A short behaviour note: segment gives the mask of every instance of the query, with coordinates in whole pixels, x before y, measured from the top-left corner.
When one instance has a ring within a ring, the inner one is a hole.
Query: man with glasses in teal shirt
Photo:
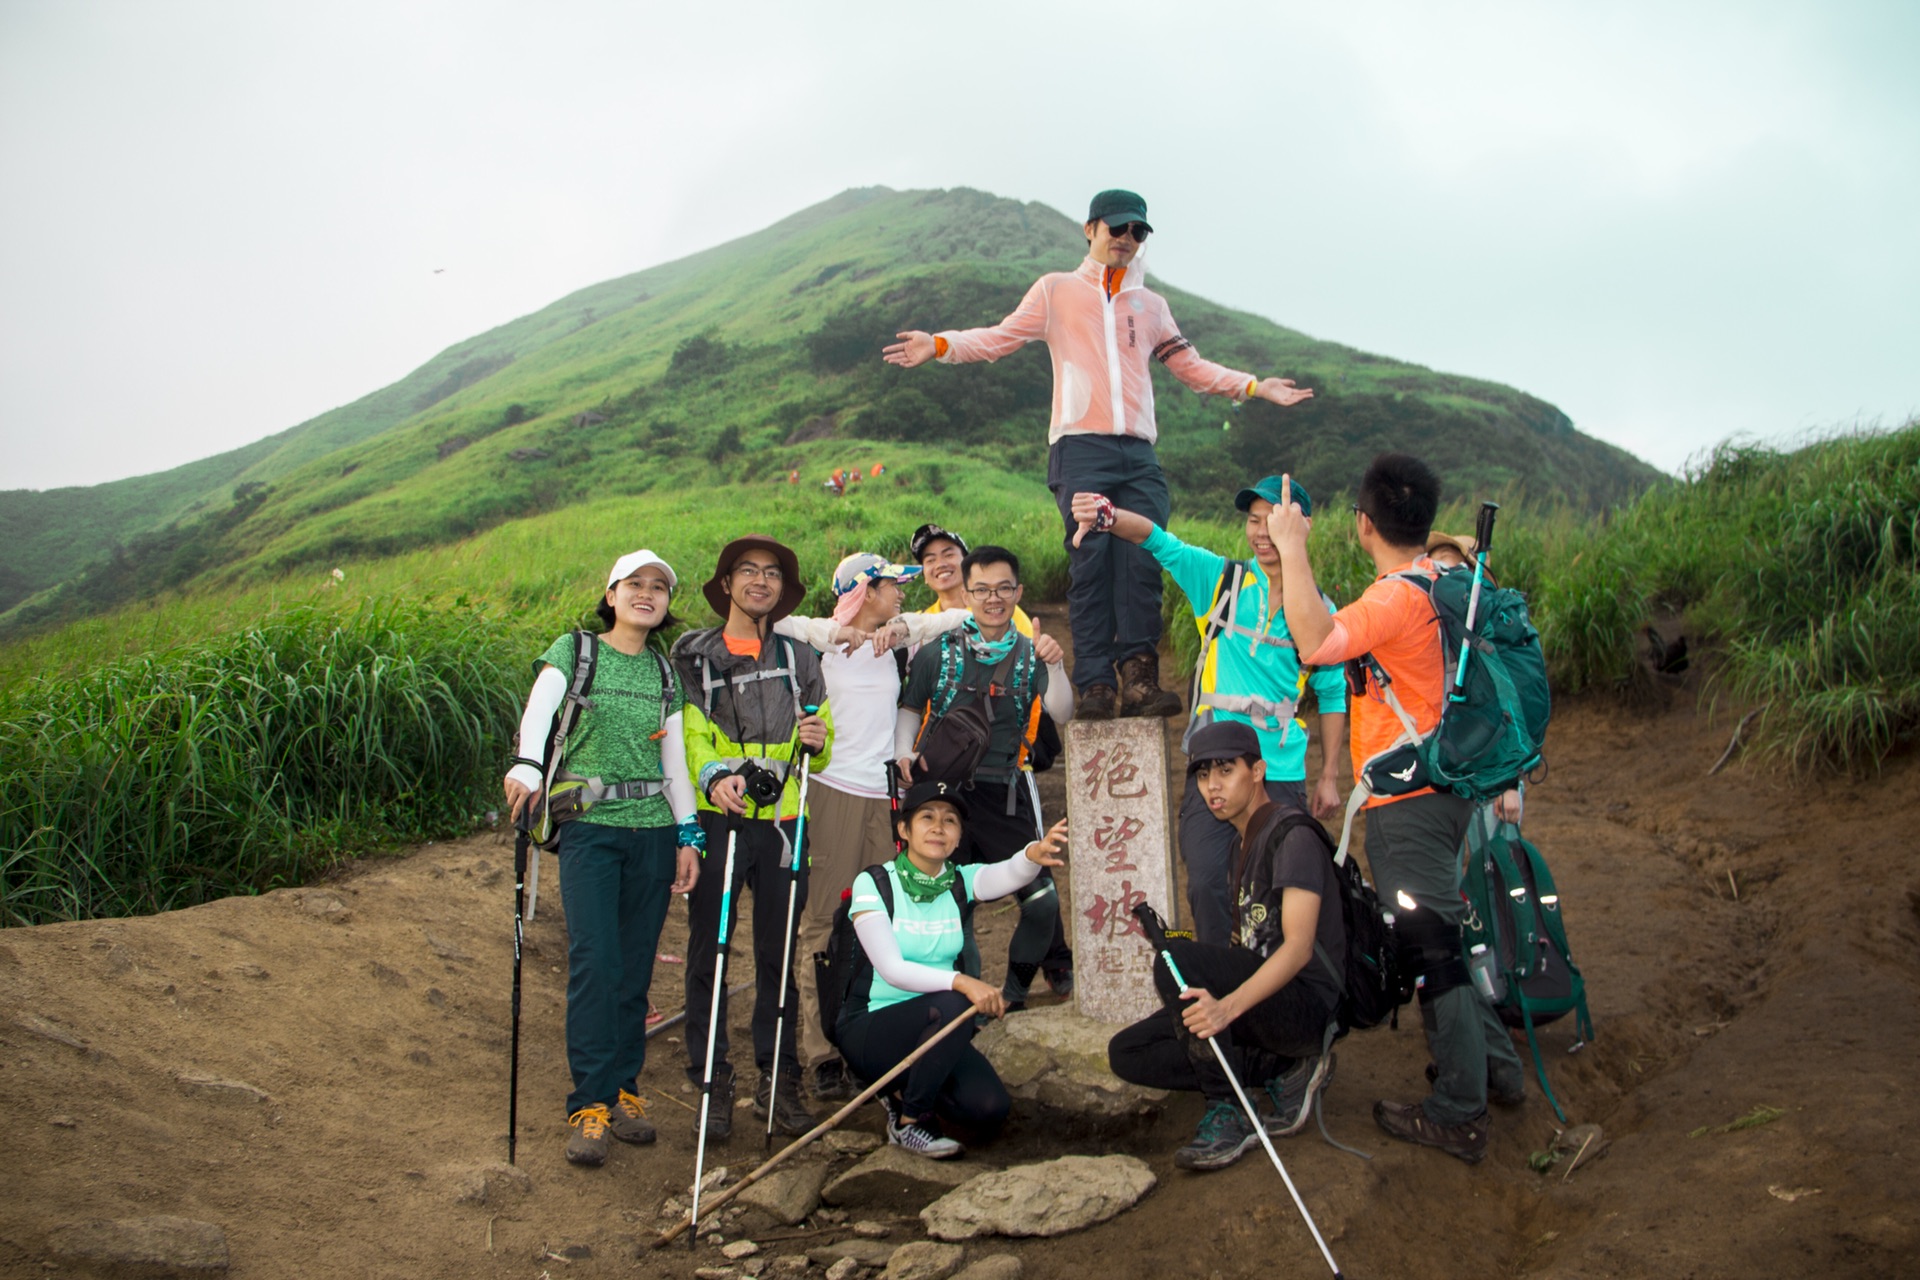
[[[1234,507],[1243,514],[1252,561],[1237,561],[1185,543],[1145,516],[1118,507],[1097,492],[1075,493],[1071,507],[1080,540],[1109,534],[1141,546],[1170,574],[1186,596],[1203,637],[1212,636],[1197,664],[1195,701],[1182,747],[1199,727],[1218,721],[1247,722],[1257,732],[1266,766],[1266,792],[1275,803],[1287,802],[1325,819],[1339,812],[1339,768],[1347,731],[1345,680],[1341,667],[1302,669],[1283,611],[1278,552],[1266,529],[1266,517],[1283,493],[1281,476],[1269,476],[1237,494]],[[1179,846],[1187,868],[1188,898],[1197,941],[1225,946],[1232,937],[1231,864],[1232,826],[1212,816],[1189,772],[1179,814]],[[1323,766],[1309,797],[1306,779],[1308,727],[1297,715],[1299,700],[1311,689],[1321,725]],[[1310,513],[1310,498],[1298,481],[1291,481],[1293,499]]]

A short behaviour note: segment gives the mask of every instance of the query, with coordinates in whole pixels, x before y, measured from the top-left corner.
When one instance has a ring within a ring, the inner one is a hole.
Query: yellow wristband
[[[1256,396],[1259,383],[1257,378],[1250,381],[1246,397],[1250,399]]]

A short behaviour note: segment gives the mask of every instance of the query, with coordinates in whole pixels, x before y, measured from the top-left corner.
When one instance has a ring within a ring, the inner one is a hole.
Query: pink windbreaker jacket
[[[1102,281],[1105,268],[1088,256],[1073,273],[1048,273],[1033,284],[1017,308],[997,326],[938,333],[946,344],[943,363],[994,361],[1035,340],[1048,343],[1054,374],[1050,444],[1067,434],[1125,434],[1155,441],[1158,435],[1148,357],[1159,359],[1184,384],[1198,392],[1245,400],[1254,382],[1253,376],[1203,359],[1181,335],[1164,299],[1144,286],[1144,262],[1138,257],[1129,265],[1118,291],[1109,299]]]

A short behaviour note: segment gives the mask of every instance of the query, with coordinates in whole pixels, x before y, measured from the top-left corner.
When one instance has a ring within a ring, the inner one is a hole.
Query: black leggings
[[[1199,1092],[1210,1101],[1233,1101],[1233,1091],[1211,1047],[1185,1028],[1173,1008],[1186,1006],[1162,959],[1155,957],[1154,980],[1166,1007],[1115,1034],[1109,1042],[1109,1068],[1121,1079],[1150,1088]],[[1296,980],[1250,1010],[1216,1038],[1243,1087],[1252,1090],[1286,1070],[1297,1059],[1318,1054],[1331,1012]],[[1214,946],[1171,938],[1167,945],[1189,986],[1207,990],[1218,998],[1238,987],[1260,967],[1264,958],[1247,948]]]
[[[917,1118],[936,1115],[963,1128],[979,1141],[992,1137],[1003,1124],[1010,1106],[1009,1095],[991,1064],[971,1043],[976,1028],[970,1018],[912,1065],[904,1075],[904,1086],[895,1081],[905,1114]],[[838,1040],[845,1060],[860,1079],[875,1081],[972,1005],[957,992],[947,991],[923,995],[854,1017],[841,1024]]]

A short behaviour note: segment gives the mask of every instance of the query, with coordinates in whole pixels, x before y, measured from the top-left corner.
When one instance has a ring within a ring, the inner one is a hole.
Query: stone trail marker
[[[1070,934],[1075,957],[1075,997],[1080,1014],[1109,1023],[1126,1024],[1144,1018],[1161,1006],[1151,975],[1152,955],[1131,909],[1141,902],[1151,903],[1168,920],[1177,918],[1171,852],[1163,723],[1160,719],[1131,718],[1109,721],[1069,722],[1066,747],[1068,814],[1072,835],[1069,856],[1071,872]]]

